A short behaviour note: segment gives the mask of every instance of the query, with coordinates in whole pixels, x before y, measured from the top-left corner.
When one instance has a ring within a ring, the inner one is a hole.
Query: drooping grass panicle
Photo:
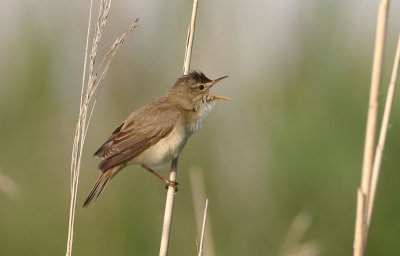
[[[85,52],[82,80],[78,121],[76,126],[72,151],[71,164],[71,197],[69,217],[68,235],[66,255],[70,256],[72,252],[73,237],[76,202],[83,147],[91,118],[93,113],[96,101],[95,93],[99,88],[107,72],[112,59],[129,34],[137,25],[137,20],[129,27],[128,31],[123,34],[110,48],[109,53],[105,56],[103,60],[106,64],[95,67],[99,43],[110,12],[111,0],[101,0],[98,15],[91,47],[90,55],[88,55],[92,12],[93,8],[93,0],[90,1],[89,16]],[[90,113],[88,119],[88,111],[90,108]]]

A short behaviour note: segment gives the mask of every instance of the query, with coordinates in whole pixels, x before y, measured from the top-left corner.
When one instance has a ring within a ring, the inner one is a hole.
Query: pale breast
[[[170,135],[157,142],[156,144],[150,147],[142,153],[130,161],[129,160],[129,164],[138,164],[147,166],[147,167],[156,169],[160,167],[169,161],[178,156],[185,144],[190,134],[186,134],[185,129],[174,129]]]
[[[205,119],[208,114],[212,109],[214,105],[214,102],[207,102],[207,103],[200,105],[197,110],[196,114],[192,116],[192,119],[190,123],[189,121],[189,129],[191,134],[194,133],[202,127]]]

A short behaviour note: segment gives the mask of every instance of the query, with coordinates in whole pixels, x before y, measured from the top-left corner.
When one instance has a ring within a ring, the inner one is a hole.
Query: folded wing
[[[122,164],[135,157],[156,143],[170,134],[173,130],[180,116],[180,112],[173,109],[165,108],[158,106],[157,111],[157,115],[154,114],[154,109],[148,106],[145,106],[131,114],[124,123],[120,125],[97,151],[94,155],[103,159],[97,168],[103,172],[117,165]]]

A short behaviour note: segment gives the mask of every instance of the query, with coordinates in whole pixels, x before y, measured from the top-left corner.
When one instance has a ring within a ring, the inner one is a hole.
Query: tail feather
[[[84,202],[82,207],[85,208],[91,203],[93,199],[97,199],[105,187],[107,183],[113,176],[114,172],[118,172],[118,168],[116,167],[114,167],[107,170],[101,174],[93,187],[91,191]]]

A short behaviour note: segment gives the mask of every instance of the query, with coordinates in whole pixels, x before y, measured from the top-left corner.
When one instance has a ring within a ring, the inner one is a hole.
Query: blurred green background
[[[351,255],[356,205],[356,190],[360,182],[362,156],[378,1],[320,1],[316,0],[252,1],[218,1],[200,0],[191,68],[202,71],[211,78],[229,75],[216,89],[216,93],[232,98],[233,102],[219,102],[209,116],[202,130],[190,139],[180,158],[178,178],[180,190],[176,197],[169,255],[195,255],[197,234],[189,171],[195,167],[201,168],[204,172],[215,255]],[[89,1],[16,0],[0,2],[2,13],[0,17],[0,187],[0,255],[61,255],[65,253],[70,196],[70,161],[74,131],[77,119]],[[192,1],[125,1],[114,1],[106,29],[101,42],[99,56],[103,56],[116,37],[123,33],[136,17],[141,18],[139,27],[133,31],[114,59],[100,92],[85,144],[78,196],[78,205],[82,203],[98,175],[96,168],[99,160],[91,156],[119,123],[136,108],[165,93],[181,73],[187,29],[192,6]],[[131,166],[127,168],[112,181],[94,207],[85,210],[77,209],[73,255],[157,255],[158,251],[166,193],[161,182],[140,168]],[[400,104],[396,94],[366,255],[399,255],[400,209],[399,192]],[[390,76],[395,47],[400,29],[400,2],[391,3],[385,59],[383,98]],[[160,172],[168,176],[168,166]]]

